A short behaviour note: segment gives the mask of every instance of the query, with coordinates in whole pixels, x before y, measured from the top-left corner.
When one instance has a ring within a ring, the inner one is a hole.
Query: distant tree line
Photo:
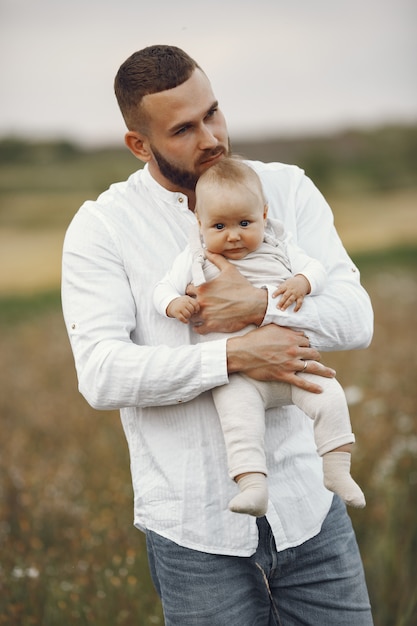
[[[29,141],[16,137],[12,136],[0,139],[0,164],[26,164],[53,161],[63,161],[75,158],[83,153],[83,149],[75,143],[68,140],[42,141]]]
[[[248,158],[297,164],[304,169],[320,188],[327,191],[338,190],[348,191],[352,189],[371,190],[384,190],[417,186],[417,124],[383,126],[370,129],[353,129],[331,135],[282,139],[273,137],[268,139],[233,142],[233,148],[236,153]],[[28,141],[18,137],[6,137],[0,140],[0,167],[6,165],[45,165],[75,161],[88,155],[90,164],[94,159],[94,155],[102,157],[107,153],[115,159],[122,153],[126,154],[126,148],[111,146],[104,148],[87,149],[69,140],[63,139],[52,141]]]
[[[348,190],[354,189],[384,190],[417,186],[417,124],[407,126],[386,126],[364,130],[352,129],[329,136],[307,137],[296,139],[271,139],[267,141],[235,142],[233,146],[236,152],[248,158],[296,164],[304,169],[320,188],[331,190],[335,188]]]

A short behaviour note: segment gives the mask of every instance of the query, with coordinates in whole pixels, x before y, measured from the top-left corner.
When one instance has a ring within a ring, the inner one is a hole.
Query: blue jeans
[[[300,546],[277,552],[273,536],[266,518],[258,518],[259,542],[256,553],[250,557],[237,557],[208,554],[182,547],[151,531],[147,532],[148,555],[152,578],[162,601],[166,626],[372,626],[373,622],[361,560],[352,526],[343,503],[336,495],[320,533]]]

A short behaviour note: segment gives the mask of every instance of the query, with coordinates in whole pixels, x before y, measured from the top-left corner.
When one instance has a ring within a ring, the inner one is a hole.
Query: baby
[[[205,257],[204,250],[225,256],[254,286],[279,285],[272,297],[281,296],[277,306],[284,310],[294,304],[294,311],[300,310],[305,296],[317,294],[323,289],[326,277],[322,264],[308,256],[292,242],[280,221],[267,219],[267,205],[260,180],[255,171],[238,158],[223,158],[201,175],[196,187],[196,213],[199,229],[192,233],[189,246],[177,257],[171,269],[155,288],[154,303],[159,313],[186,323],[199,309],[197,300],[185,294],[187,285],[191,282],[196,286],[217,276],[220,270]],[[229,384],[212,389],[212,393],[224,436],[230,477],[238,484],[239,492],[229,503],[229,510],[261,517],[266,513],[268,504],[267,469],[263,444],[265,429],[265,409],[294,404],[314,420],[314,435],[318,453],[323,459],[324,485],[337,494],[349,505],[359,508],[366,506],[362,491],[350,475],[351,447],[354,441],[346,399],[340,384],[333,378],[319,377],[323,393],[316,394],[287,383],[258,381],[241,374],[230,374]],[[225,334],[212,333],[201,338],[205,341],[216,339]],[[299,375],[317,382],[317,375],[300,371]],[[238,334],[243,334],[255,327],[250,325]]]

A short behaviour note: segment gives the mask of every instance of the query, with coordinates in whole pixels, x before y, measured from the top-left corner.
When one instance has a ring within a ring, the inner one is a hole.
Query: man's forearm
[[[240,372],[258,380],[284,382],[301,387],[309,391],[317,393],[321,391],[319,380],[314,384],[297,376],[297,372],[305,371],[326,377],[332,377],[336,374],[332,369],[320,364],[320,353],[309,345],[309,340],[301,333],[287,328],[271,324],[249,332],[244,335],[234,337],[227,339],[227,367],[229,373]]]

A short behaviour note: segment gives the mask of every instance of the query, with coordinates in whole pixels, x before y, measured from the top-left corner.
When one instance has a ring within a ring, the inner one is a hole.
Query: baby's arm
[[[178,320],[183,323],[188,323],[190,319],[193,314],[198,313],[199,309],[198,303],[196,299],[186,295],[180,296],[172,300],[168,305],[166,309],[166,313],[168,317],[172,317]]]
[[[295,244],[291,232],[287,231],[281,239],[285,248],[293,275],[292,277],[282,282],[280,286],[273,292],[272,297],[282,296],[275,307],[284,312],[291,304],[295,303],[294,312],[299,311],[306,295],[310,294],[315,295],[319,293],[323,290],[327,277],[324,266],[316,259],[311,257],[299,246]],[[275,220],[269,221],[275,229],[281,223]]]
[[[286,280],[277,288],[273,294],[273,299],[279,295],[282,295],[276,307],[282,310],[286,310],[291,304],[295,302],[294,312],[297,312],[301,307],[305,296],[311,292],[311,286],[309,280],[302,274],[296,274],[296,275]]]
[[[175,318],[184,323],[187,323],[192,315],[199,310],[199,306],[196,300],[185,294],[187,286],[192,280],[192,276],[191,267],[192,261],[188,245],[174,260],[170,269],[160,281],[156,284],[153,295],[153,302],[156,309],[160,315]]]

